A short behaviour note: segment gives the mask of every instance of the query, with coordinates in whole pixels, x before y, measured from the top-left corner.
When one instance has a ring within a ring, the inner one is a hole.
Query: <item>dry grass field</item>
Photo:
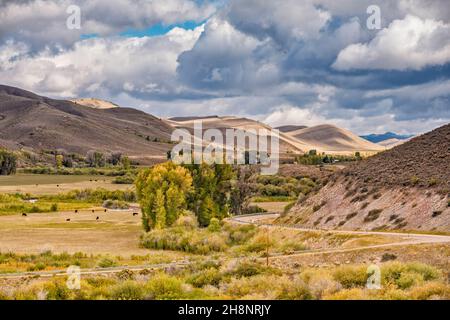
[[[46,213],[30,214],[26,217],[15,215],[0,217],[0,252],[31,253],[38,253],[48,250],[55,252],[66,252],[70,253],[81,252],[92,254],[108,254],[125,256],[136,255],[144,255],[149,253],[148,249],[139,248],[139,237],[142,231],[140,216],[133,216],[133,210],[114,211],[110,210],[105,213],[103,209],[97,207],[94,213],[90,210],[85,210],[78,213],[70,212]]]
[[[114,178],[106,176],[74,175],[52,175],[30,174],[18,174],[11,176],[0,176],[0,193],[12,194],[17,193],[37,195],[51,195],[76,190],[103,188],[107,190],[125,190],[133,188],[133,185],[121,184],[113,184],[112,182]]]

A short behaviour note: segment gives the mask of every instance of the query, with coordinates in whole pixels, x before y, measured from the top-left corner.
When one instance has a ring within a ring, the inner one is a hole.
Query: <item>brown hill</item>
[[[77,104],[78,104],[96,109],[107,109],[116,108],[120,107],[116,104],[112,103],[112,102],[94,98],[82,98],[78,99],[69,100],[71,101]]]
[[[446,125],[394,148],[376,155],[351,166],[334,175],[324,187],[316,194],[306,199],[301,199],[280,221],[287,223],[300,224],[309,227],[318,227],[328,229],[361,229],[365,230],[388,229],[421,230],[435,230],[450,231],[450,160],[450,125]]]
[[[173,128],[162,120],[138,110],[127,108],[94,109],[68,101],[46,98],[21,89],[0,85],[0,143],[10,148],[17,149],[28,147],[37,151],[42,150],[54,150],[60,148],[84,155],[90,150],[97,150],[106,152],[119,151],[138,159],[166,158],[166,151],[172,147],[168,142]]]
[[[327,153],[334,153],[363,152],[368,152],[370,153],[385,150],[385,148],[361,138],[349,131],[345,129],[330,125],[325,124],[307,128],[291,131],[287,133],[289,135],[306,144],[317,147],[317,149]]]
[[[286,125],[284,126],[276,127],[280,132],[284,132],[285,133],[293,131],[307,128],[307,126],[297,125]]]
[[[193,132],[194,125],[194,121],[202,120],[202,126],[203,130],[212,129],[220,129],[225,135],[225,130],[230,128],[244,130],[248,130],[253,129],[258,130],[262,129],[271,130],[271,127],[261,122],[246,118],[230,116],[211,116],[207,117],[196,117],[174,118],[169,119],[168,123],[177,128],[185,128]],[[301,154],[311,149],[311,146],[306,145],[292,137],[286,134],[280,132],[280,153],[292,153]]]
[[[399,139],[394,138],[386,140],[377,143],[377,144],[386,148],[386,149],[390,149],[394,147],[398,146],[410,140],[411,139]]]
[[[292,125],[276,128],[280,130],[280,153],[295,154],[305,153],[314,150],[331,154],[353,154],[357,151],[362,153],[371,155],[374,153],[385,150],[385,147],[367,141],[359,137],[347,130],[330,125],[322,125],[309,128],[301,126],[295,126]],[[232,128],[244,130],[253,129],[272,129],[271,127],[261,122],[252,119],[229,116],[212,116],[208,117],[189,117],[171,118],[167,122],[175,127],[193,129],[194,121],[198,120],[202,120],[202,125],[204,130],[212,128],[224,131],[225,129]]]

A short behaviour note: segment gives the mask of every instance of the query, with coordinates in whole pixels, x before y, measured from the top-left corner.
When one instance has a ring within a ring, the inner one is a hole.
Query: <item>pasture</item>
[[[74,253],[79,252],[91,254],[107,254],[127,256],[134,255],[144,255],[149,253],[148,249],[139,248],[139,237],[142,231],[140,215],[133,217],[133,209],[120,211],[109,210],[105,213],[103,208],[94,208],[94,214],[91,209],[67,212],[29,214],[25,217],[16,215],[0,216],[0,252],[10,252],[27,254],[44,252],[45,251]]]
[[[12,194],[17,193],[37,195],[50,195],[75,190],[103,188],[109,190],[124,190],[132,188],[132,185],[124,184],[112,184],[114,177],[94,175],[55,175],[33,174],[16,174],[18,175],[6,176],[0,176],[0,193]]]

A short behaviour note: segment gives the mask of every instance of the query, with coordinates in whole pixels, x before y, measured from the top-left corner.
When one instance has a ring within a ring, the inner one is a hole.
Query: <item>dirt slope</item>
[[[69,151],[85,155],[89,150],[112,151],[120,151],[128,155],[139,158],[165,157],[166,153],[172,146],[168,143],[173,128],[163,121],[153,116],[131,108],[121,108],[95,109],[63,100],[55,100],[39,96],[21,89],[0,85],[0,143],[10,147],[22,148],[27,147],[36,151],[62,148]]]
[[[369,158],[347,168],[331,177],[327,185],[316,194],[306,199],[302,199],[284,216],[278,219],[282,222],[329,229],[351,229],[374,230],[378,229],[431,230],[450,231],[450,160],[450,125],[446,125],[394,148]]]

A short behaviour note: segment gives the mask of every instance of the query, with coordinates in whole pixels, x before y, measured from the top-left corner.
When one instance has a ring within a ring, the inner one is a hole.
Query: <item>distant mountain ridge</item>
[[[372,134],[360,136],[362,138],[369,141],[374,143],[378,143],[387,140],[393,139],[402,140],[406,140],[414,136],[412,135],[400,135],[393,132],[387,132],[383,134]]]

